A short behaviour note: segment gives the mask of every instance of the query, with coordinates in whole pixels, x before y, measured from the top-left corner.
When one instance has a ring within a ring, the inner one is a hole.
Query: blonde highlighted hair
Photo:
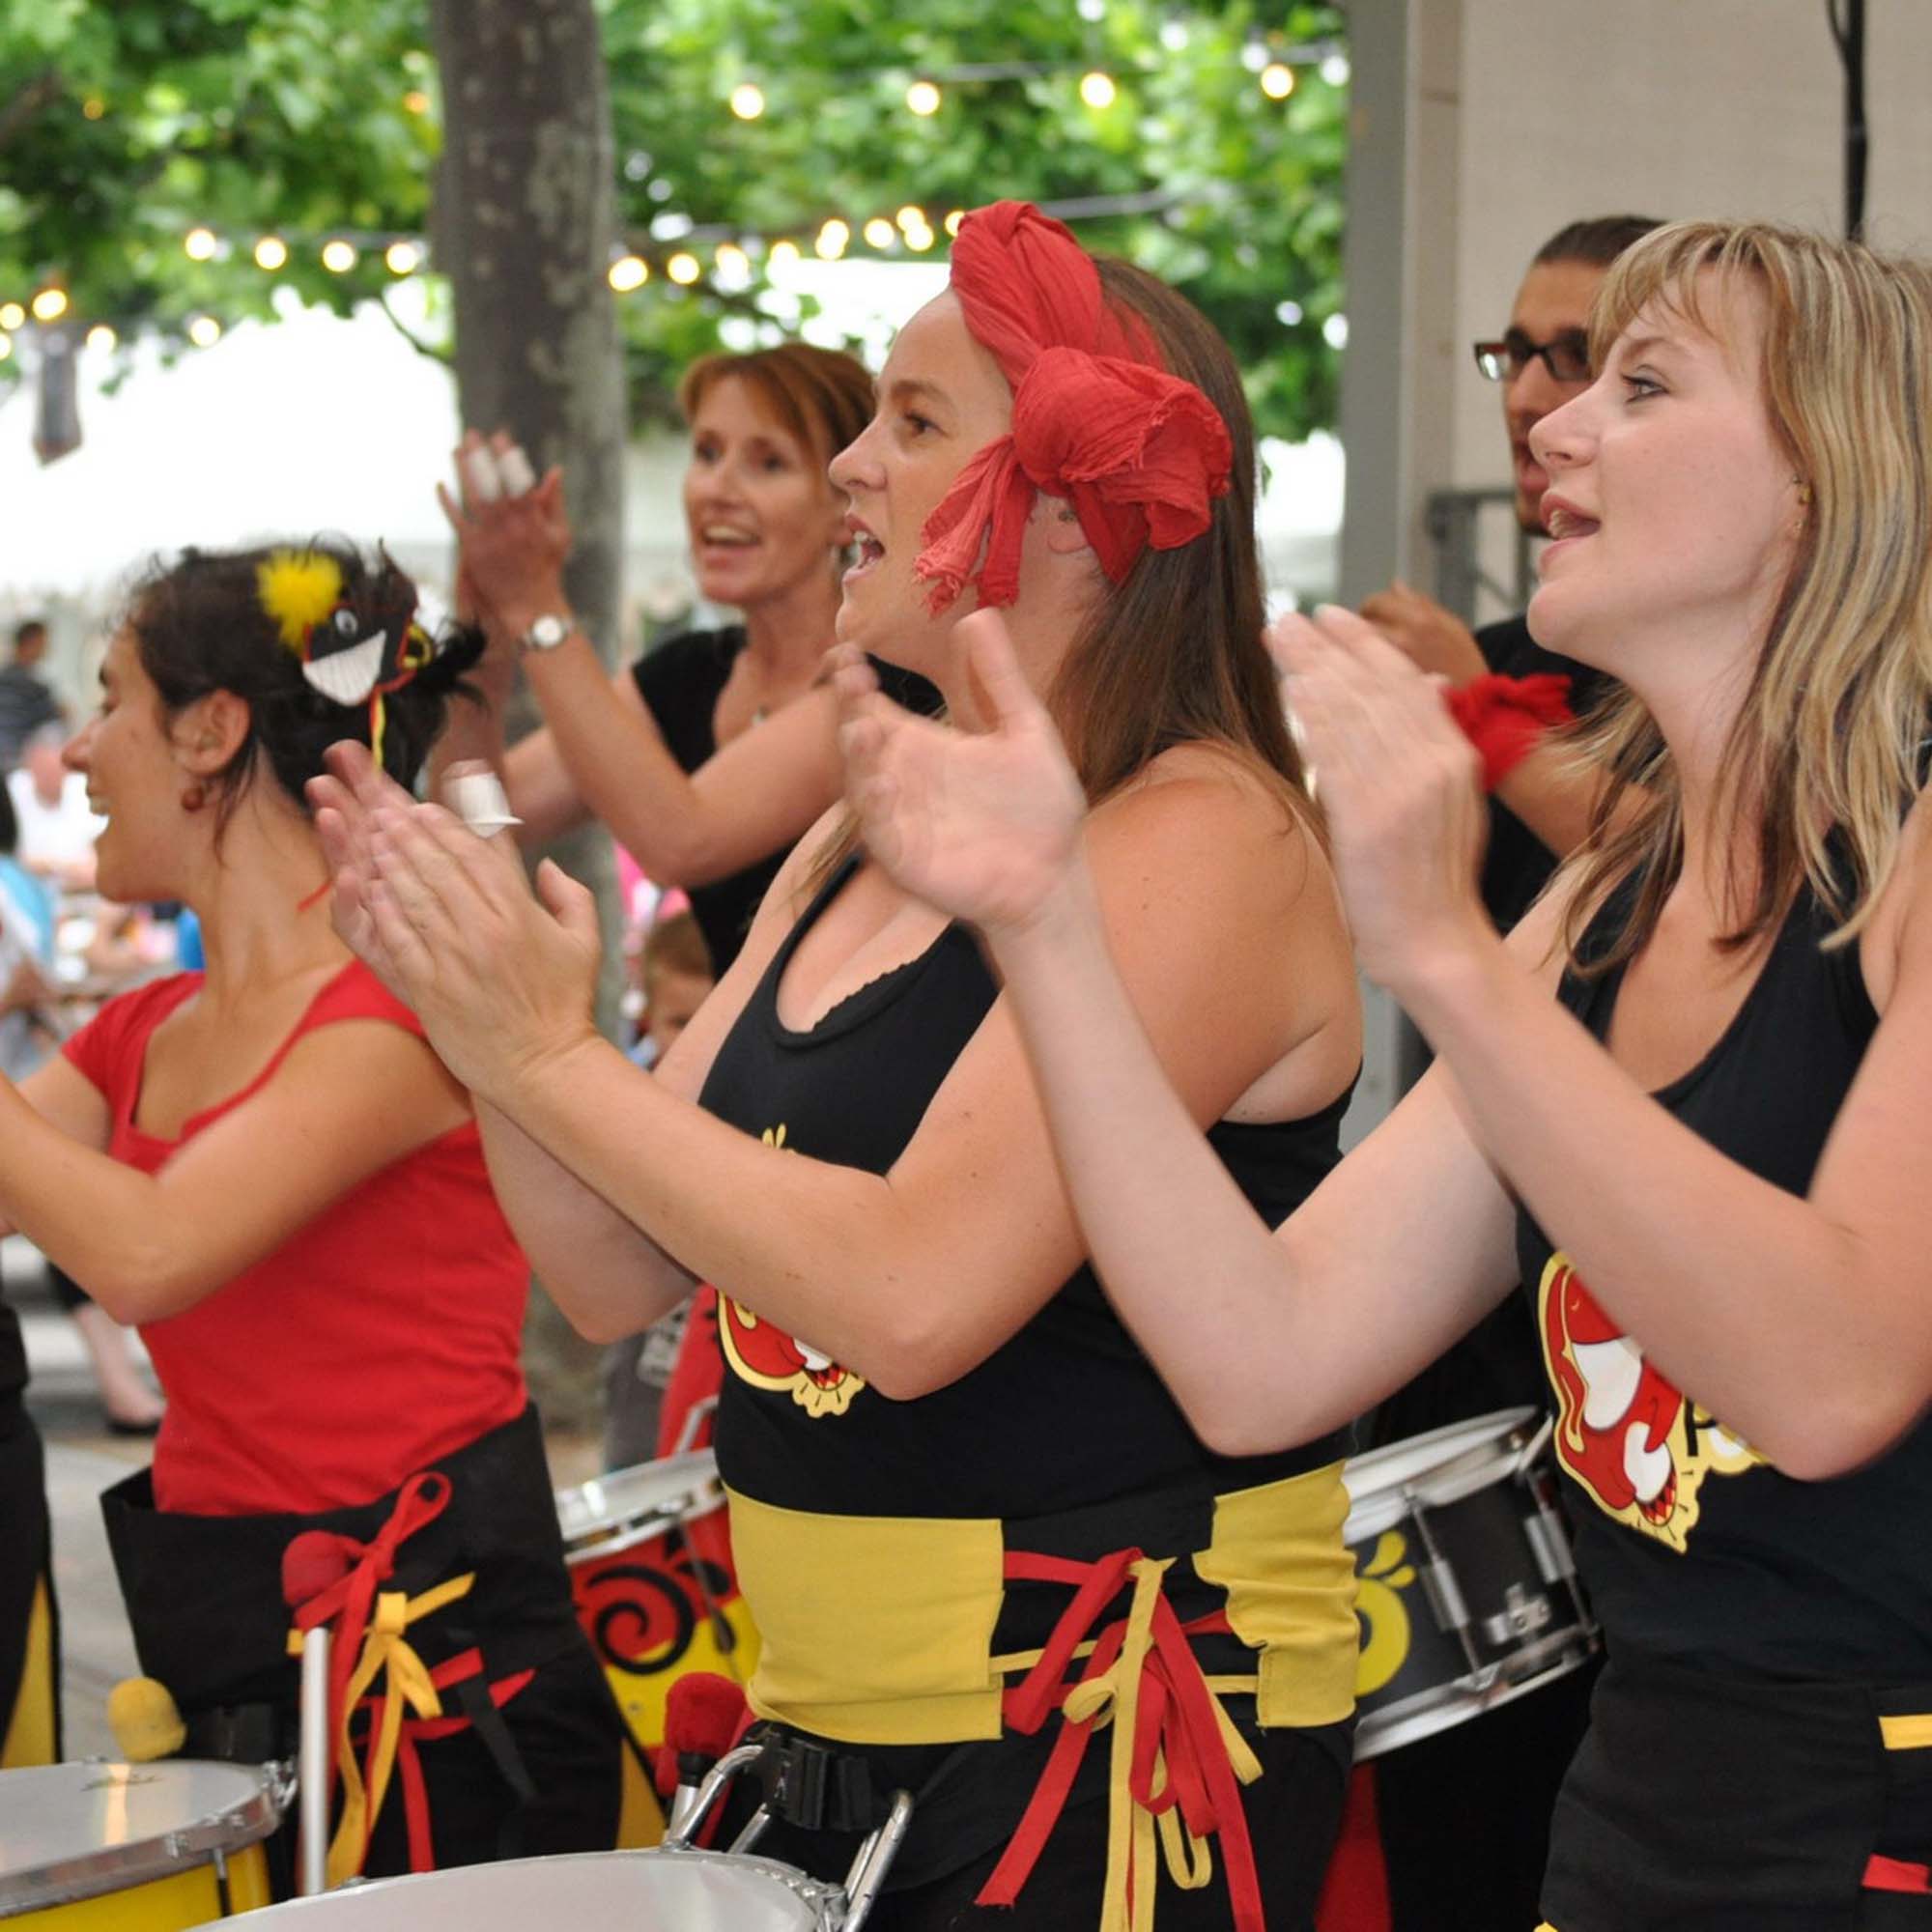
[[[1721,341],[1716,311],[1724,292],[1742,287],[1757,296],[1763,320],[1762,396],[1769,419],[1810,496],[1804,530],[1720,760],[1718,809],[1756,823],[1755,853],[1733,864],[1720,945],[1746,949],[1777,927],[1806,882],[1835,925],[1829,944],[1845,945],[1861,930],[1896,859],[1904,817],[1918,790],[1932,701],[1932,269],[1772,223],[1680,222],[1659,229],[1628,249],[1605,274],[1592,316],[1592,362],[1601,367],[1611,345],[1643,307],[1657,302]],[[1634,874],[1640,882],[1630,919],[1596,971],[1632,956],[1647,940],[1684,861],[1679,780],[1656,724],[1638,698],[1622,692],[1589,717],[1575,739],[1580,755],[1606,772],[1563,934],[1573,960],[1591,909]]]

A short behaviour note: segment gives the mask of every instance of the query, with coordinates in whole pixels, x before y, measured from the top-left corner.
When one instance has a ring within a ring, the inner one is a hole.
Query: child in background
[[[639,1017],[639,1034],[630,1050],[632,1059],[647,1069],[666,1052],[716,983],[710,953],[695,916],[687,904],[668,914],[662,907],[643,943],[639,959],[639,979],[643,1002]]]
[[[606,1416],[604,1449],[605,1468],[614,1470],[641,1463],[659,1453],[660,1417],[692,1304],[688,1300],[650,1327],[609,1347],[605,1366]],[[658,917],[643,941],[638,967],[643,1001],[638,1037],[629,1055],[639,1065],[649,1068],[666,1053],[715,984],[709,950],[689,906]]]

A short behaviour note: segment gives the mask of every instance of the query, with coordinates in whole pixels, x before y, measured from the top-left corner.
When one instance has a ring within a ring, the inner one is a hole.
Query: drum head
[[[249,1917],[267,1932],[269,1919],[291,1919],[291,1932],[523,1932],[531,1925],[562,1924],[638,1932],[823,1932],[835,1922],[828,1909],[837,1892],[769,1860],[709,1853],[642,1851],[522,1860],[372,1883],[268,1908]]]
[[[555,1492],[561,1535],[567,1546],[639,1520],[653,1519],[676,1520],[691,1503],[717,1490],[717,1465],[714,1452],[704,1448],[611,1472],[577,1487]]]
[[[1539,1411],[1523,1406],[1438,1429],[1350,1459],[1342,1472],[1352,1505],[1342,1535],[1351,1547],[1380,1534],[1406,1514],[1406,1492],[1412,1492],[1427,1505],[1443,1506],[1500,1479],[1516,1456],[1508,1438],[1531,1426]]]
[[[235,1852],[270,1834],[281,1814],[270,1778],[263,1769],[191,1760],[170,1760],[149,1764],[71,1763],[0,1773],[0,1918],[128,1888],[182,1871],[218,1851]]]

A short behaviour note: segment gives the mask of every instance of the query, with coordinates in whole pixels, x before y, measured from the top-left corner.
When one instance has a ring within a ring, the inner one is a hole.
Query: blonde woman
[[[1078,792],[997,636],[977,644],[1000,715],[991,734],[956,737],[892,712],[847,666],[848,753],[870,848],[912,890],[982,926],[1025,1037],[1082,1226],[1111,1295],[1209,1442],[1245,1455],[1299,1440],[1374,1403],[1524,1280],[1560,1407],[1556,1443],[1610,1661],[1556,1812],[1543,1910],[1557,1932],[1757,1932],[1932,1922],[1932,1435],[1925,1203],[1932,1197],[1932,851],[1918,788],[1932,689],[1932,297],[1919,268],[1780,228],[1692,223],[1663,229],[1620,258],[1598,299],[1594,384],[1532,432],[1551,534],[1529,621],[1540,641],[1615,675],[1631,696],[1586,747],[1611,773],[1593,838],[1507,942],[1487,923],[1469,884],[1482,812],[1470,757],[1431,684],[1346,611],[1285,621],[1273,636],[1326,805],[1359,956],[1430,1036],[1437,1064],[1388,1121],[1271,1236],[1213,1172],[1122,1000],[1077,842]]]

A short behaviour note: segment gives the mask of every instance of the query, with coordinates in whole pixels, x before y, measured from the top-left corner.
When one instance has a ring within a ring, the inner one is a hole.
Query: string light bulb
[[[666,265],[666,271],[671,280],[683,286],[695,284],[700,277],[701,266],[696,256],[686,251],[680,251],[670,256]]]
[[[751,264],[747,252],[736,242],[727,242],[720,244],[716,251],[715,261],[719,273],[734,281],[749,275]]]
[[[282,239],[274,235],[265,235],[258,240],[253,251],[253,257],[258,267],[267,271],[273,272],[284,267],[289,259],[289,248]]]
[[[0,305],[0,330],[16,331],[24,327],[27,318],[25,308],[16,301],[9,301]]]
[[[1264,68],[1259,77],[1262,90],[1269,99],[1278,100],[1287,99],[1294,90],[1295,78],[1293,69],[1285,63],[1275,61]]]
[[[1084,74],[1079,84],[1080,99],[1093,110],[1103,110],[1112,105],[1117,98],[1117,85],[1110,76],[1097,69]]]
[[[768,267],[790,266],[800,261],[802,257],[798,244],[789,239],[781,239],[771,244],[766,257]]]
[[[357,251],[350,242],[341,238],[335,238],[327,242],[322,249],[320,258],[324,267],[330,271],[339,274],[348,272],[355,268],[358,259]]]
[[[113,327],[105,324],[97,324],[88,330],[84,341],[87,348],[103,354],[113,351],[118,344],[118,336]]]
[[[431,104],[428,95],[420,89],[412,89],[403,95],[402,103],[406,110],[412,115],[421,116],[427,113]]]
[[[836,216],[823,224],[814,242],[815,251],[821,259],[836,260],[842,256],[851,239],[850,225]]]
[[[13,345],[12,336],[0,330],[0,362],[8,359],[13,355]]]
[[[51,285],[38,292],[32,298],[31,309],[35,318],[43,323],[54,323],[67,313],[70,298],[63,289]]]
[[[649,277],[649,266],[643,258],[634,253],[627,253],[611,264],[608,271],[608,280],[612,290],[620,294],[630,293],[644,285]]]
[[[865,223],[863,234],[867,244],[877,250],[883,250],[893,245],[897,239],[897,233],[892,222],[882,217],[875,216]]]
[[[211,347],[220,338],[222,331],[221,325],[213,316],[203,313],[190,318],[186,331],[190,341],[198,348],[206,349]]]
[[[923,209],[916,205],[905,205],[898,210],[895,218],[897,226],[901,232],[909,236],[918,229],[927,226]]]
[[[734,88],[729,98],[729,105],[732,113],[741,120],[753,121],[765,112],[766,102],[763,91],[754,83],[745,82]]]
[[[945,216],[943,225],[949,238],[956,238],[963,221],[965,211],[958,209],[953,209]]]
[[[400,277],[414,273],[421,264],[421,250],[415,242],[406,239],[399,239],[390,242],[384,252],[384,262],[390,272]]]
[[[908,246],[916,252],[925,252],[935,244],[936,237],[930,226],[922,222],[919,226],[905,230],[905,239]]]
[[[213,259],[218,250],[217,239],[212,230],[204,226],[196,226],[188,231],[184,238],[183,244],[185,253],[192,260],[205,262]]]
[[[941,89],[929,79],[918,79],[907,88],[906,105],[915,116],[926,118],[936,114],[942,102]]]

